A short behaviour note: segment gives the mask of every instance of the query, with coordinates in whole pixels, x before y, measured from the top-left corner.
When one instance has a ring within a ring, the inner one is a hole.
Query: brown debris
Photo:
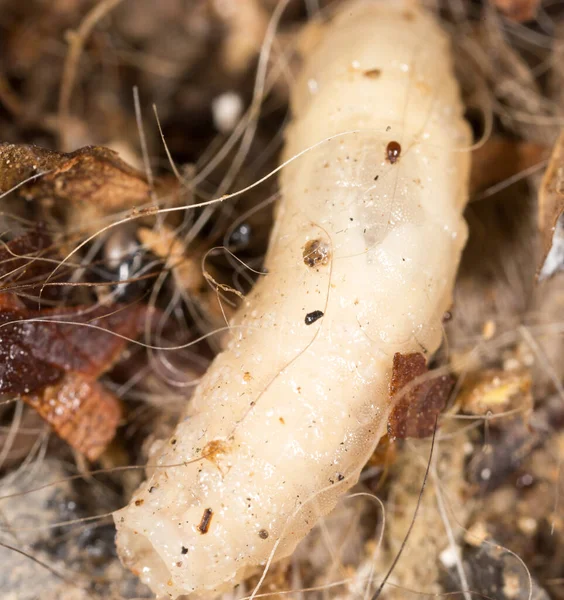
[[[27,310],[18,301],[14,294],[0,294],[0,322],[3,326],[0,347],[0,393],[21,394],[24,401],[35,409],[54,429],[59,436],[91,460],[95,460],[114,436],[121,413],[118,399],[95,380],[109,369],[121,354],[126,344],[125,340],[110,333],[132,337],[140,332],[146,309],[140,306],[118,307],[75,308],[38,311]],[[49,322],[48,317],[58,316],[69,323]],[[44,321],[28,321],[32,318],[48,319]],[[80,327],[81,322],[95,327]]]
[[[519,141],[500,136],[493,136],[472,152],[472,161],[470,181],[470,196],[472,197],[529,169],[540,163],[548,154],[548,149],[543,145],[532,142]]]
[[[491,0],[495,7],[503,13],[508,19],[518,22],[527,22],[535,19],[537,14],[540,3],[540,0]]]
[[[71,372],[65,374],[61,381],[53,385],[49,385],[36,394],[22,395],[22,400],[34,408],[46,422],[50,424],[59,437],[67,442],[72,447],[92,461],[96,460],[113,438],[122,413],[119,399],[99,383],[80,374]]]
[[[209,530],[209,529],[213,515],[213,510],[210,508],[206,508],[204,512],[200,523],[197,528],[201,534],[206,534]]]
[[[166,268],[171,269],[179,288],[189,293],[197,293],[202,287],[204,280],[201,263],[202,258],[200,253],[188,254],[184,243],[177,236],[171,227],[164,225],[156,229],[144,227],[138,229],[137,235],[142,244],[157,256],[165,261]]]
[[[539,193],[538,212],[538,224],[541,236],[542,254],[539,269],[539,278],[543,279],[552,276],[558,271],[564,269],[564,130],[555,144],[549,163],[543,178]]]
[[[305,245],[303,251],[303,256],[304,262],[307,266],[312,267],[328,264],[331,258],[330,246],[324,241],[320,239],[315,239],[313,240],[309,240]]]
[[[148,311],[145,306],[118,304],[103,307],[98,305],[31,309],[32,304],[28,297],[3,290],[0,294],[0,394],[20,394],[25,402],[34,408],[54,429],[57,434],[74,448],[92,460],[96,459],[114,436],[121,412],[117,398],[97,382],[97,378],[111,367],[120,357],[127,343],[126,338],[135,337],[141,330]],[[53,248],[49,236],[40,231],[14,239],[0,248],[0,274],[5,289],[15,289],[18,285],[27,292],[40,284],[45,275],[53,270],[53,262],[42,261]],[[45,288],[59,293],[64,287]]]
[[[229,446],[224,440],[216,439],[218,440],[213,440],[206,444],[202,451],[202,456],[219,467],[217,460],[218,455],[226,455],[229,451]]]
[[[533,407],[533,399],[531,393],[532,379],[529,371],[504,371],[496,369],[491,369],[478,372],[466,377],[458,398],[462,411],[475,415],[500,414],[513,410],[519,410],[527,414]]]
[[[61,378],[63,371],[75,371],[94,379],[109,369],[119,357],[126,344],[126,340],[117,336],[133,337],[141,331],[143,320],[146,315],[146,307],[115,305],[111,307],[82,307],[47,309],[33,312],[24,308],[3,308],[0,312],[0,323],[2,327],[2,342],[0,346],[0,393],[26,393],[35,392],[46,385],[53,384]]]
[[[5,292],[9,291],[18,294],[18,301],[13,306],[20,306],[20,301],[29,308],[34,308],[39,304],[32,298],[41,294],[41,298],[45,302],[60,300],[65,290],[62,286],[53,285],[41,288],[47,276],[54,271],[56,265],[57,253],[50,237],[43,229],[37,228],[36,230],[17,237],[8,242],[0,245],[0,289]],[[68,268],[64,267],[58,270],[52,279],[52,283],[57,283],[68,276]],[[11,295],[2,293],[3,298],[1,308],[7,308],[7,303]]]
[[[402,439],[409,438],[424,438],[433,434],[437,418],[439,414],[446,404],[453,385],[453,379],[449,376],[431,377],[416,385],[408,385],[415,379],[428,373],[425,357],[420,353],[413,353],[407,354],[395,353],[393,361],[393,368],[389,388],[391,400],[400,395],[391,413],[388,424],[388,436]],[[407,386],[406,390],[399,394]]]
[[[149,200],[149,187],[144,175],[121,160],[116,152],[107,148],[95,146],[88,146],[70,153],[60,153],[35,146],[4,143],[0,143],[0,163],[3,167],[0,171],[0,192],[5,192],[28,178],[41,173],[46,174],[25,185],[25,198],[46,197],[58,202],[67,203],[77,201],[96,204],[108,213],[144,204]]]

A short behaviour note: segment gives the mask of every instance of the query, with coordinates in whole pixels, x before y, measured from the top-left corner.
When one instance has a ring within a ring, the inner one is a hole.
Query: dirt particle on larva
[[[252,376],[251,375],[248,371],[244,373],[243,378],[246,383],[250,382],[252,380]]]
[[[285,423],[285,421],[283,417],[279,417],[279,422],[284,425]]]
[[[183,565],[182,561],[177,561],[176,564],[176,566],[180,568],[181,566],[182,568],[182,563]]]
[[[182,555],[186,555],[188,552],[188,548],[184,546],[182,546],[181,549],[181,553]]]
[[[341,481],[345,479],[344,475],[342,473],[338,473],[337,476],[338,481]]]
[[[303,250],[303,256],[304,262],[307,266],[312,267],[329,264],[330,256],[330,252],[329,245],[321,239],[314,239],[316,240],[311,240],[306,243]]]
[[[366,77],[372,79],[378,79],[381,75],[382,71],[378,68],[374,68],[372,69],[364,70],[363,75]]]
[[[213,514],[213,510],[210,508],[206,508],[202,516],[200,523],[197,527],[198,531],[202,534],[206,534],[209,530],[210,525]]]
[[[400,156],[401,152],[401,145],[396,141],[391,141],[387,144],[386,151],[386,157],[388,161],[392,164],[396,163]]]
[[[143,505],[144,501],[143,499],[137,499],[139,500],[135,500],[135,506],[139,506]]]
[[[218,455],[227,454],[229,450],[229,446],[226,442],[222,440],[217,439],[209,442],[206,445],[203,449],[202,452],[203,457],[213,463],[217,463],[217,459]]]
[[[323,317],[324,313],[318,309],[307,314],[305,318],[305,323],[306,325],[310,325],[322,317]]]
[[[264,540],[265,538],[266,540],[269,536],[269,534],[267,530],[263,529],[262,528],[259,532],[259,537]]]

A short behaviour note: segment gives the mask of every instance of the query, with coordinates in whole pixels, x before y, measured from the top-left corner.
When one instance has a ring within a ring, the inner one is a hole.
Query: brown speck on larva
[[[269,534],[267,530],[263,529],[262,528],[259,532],[259,537],[264,540],[265,538],[266,540],[269,536]]]
[[[212,517],[213,517],[213,510],[210,508],[206,508],[202,516],[200,523],[197,527],[198,531],[202,534],[208,533]]]
[[[303,250],[303,256],[304,262],[307,266],[312,267],[329,264],[330,256],[330,249],[328,244],[322,240],[318,239],[311,240],[306,243]]]
[[[380,77],[382,72],[381,69],[377,68],[372,68],[374,69],[365,70],[363,74],[366,78],[376,79]]]
[[[244,381],[247,383],[251,381],[252,380],[252,376],[251,376],[250,372],[245,372],[243,376]]]
[[[186,555],[188,552],[188,548],[184,546],[182,546],[181,549],[181,553],[182,555]]]
[[[399,158],[401,153],[401,145],[396,141],[392,141],[387,144],[386,150],[386,158],[391,164],[395,164]]]
[[[143,505],[144,501],[143,499],[137,499],[139,500],[135,500],[135,506],[139,506]]]

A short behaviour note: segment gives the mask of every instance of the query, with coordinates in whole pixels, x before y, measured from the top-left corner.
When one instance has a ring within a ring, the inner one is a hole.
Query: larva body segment
[[[467,230],[461,215],[466,199],[470,135],[452,70],[448,40],[434,19],[409,2],[361,2],[346,4],[324,30],[306,62],[292,93],[293,122],[287,134],[286,159],[334,135],[285,167],[280,178],[282,194],[266,260],[268,275],[261,278],[237,314],[228,348],[215,359],[191,401],[187,414],[157,457],[162,466],[204,457],[183,466],[158,469],[137,491],[129,506],[115,514],[119,555],[158,595],[174,597],[193,592],[212,595],[231,586],[267,560],[275,547],[275,559],[288,555],[322,515],[330,511],[344,492],[352,485],[385,429],[390,407],[388,387],[394,352],[435,352],[441,340],[441,318],[450,304],[453,282]]]

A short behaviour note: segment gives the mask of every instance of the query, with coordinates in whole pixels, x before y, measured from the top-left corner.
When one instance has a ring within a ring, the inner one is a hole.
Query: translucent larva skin
[[[159,469],[138,489],[129,505],[115,515],[119,556],[157,595],[174,598],[182,594],[212,595],[231,586],[267,560],[277,542],[275,559],[285,557],[354,482],[385,429],[390,407],[388,388],[394,352],[435,352],[442,338],[441,318],[451,302],[451,291],[467,230],[461,215],[466,201],[470,137],[451,64],[448,40],[432,17],[409,2],[363,2],[345,5],[322,31],[292,91],[293,121],[287,133],[286,159],[334,134],[353,131],[321,144],[281,171],[281,198],[266,260],[267,271],[237,313],[228,347],[216,358],[194,395],[184,418],[153,460],[164,466],[205,456],[184,466]]]

